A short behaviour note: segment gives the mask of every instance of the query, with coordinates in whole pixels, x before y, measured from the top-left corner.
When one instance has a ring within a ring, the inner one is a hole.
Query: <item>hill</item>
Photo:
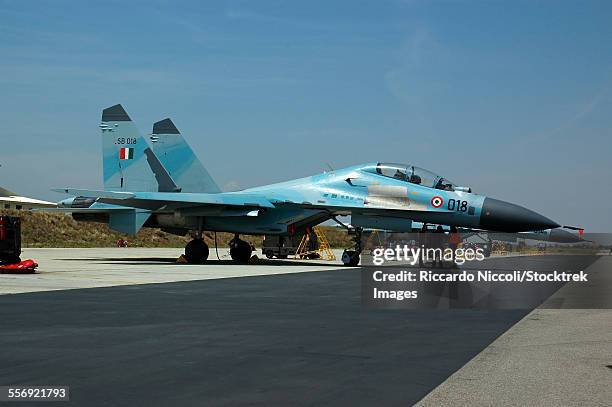
[[[184,247],[191,238],[188,234],[184,237],[169,234],[157,229],[144,228],[134,237],[111,231],[106,224],[83,222],[77,222],[68,214],[40,212],[0,210],[0,214],[22,217],[22,247],[44,247],[48,248],[61,247],[114,247],[120,238],[128,240],[131,247]],[[324,226],[322,228],[332,247],[342,248],[350,246],[350,240],[345,230]],[[217,233],[217,239],[219,247],[225,247],[234,235],[227,233]],[[261,248],[262,236],[243,236],[244,239],[254,244],[257,248]],[[206,232],[205,238],[210,247],[214,247],[214,234]]]

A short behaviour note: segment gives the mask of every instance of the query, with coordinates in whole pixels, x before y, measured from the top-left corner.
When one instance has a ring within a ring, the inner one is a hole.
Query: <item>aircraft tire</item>
[[[342,261],[345,266],[349,266],[353,267],[358,265],[360,261],[360,253],[354,250],[345,250],[342,255]]]
[[[235,239],[230,244],[230,255],[232,259],[236,262],[241,263],[248,263],[251,256],[252,249],[249,243],[243,240]]]
[[[209,255],[209,248],[203,239],[194,239],[188,243],[185,248],[185,257],[190,264],[201,264],[205,263]]]

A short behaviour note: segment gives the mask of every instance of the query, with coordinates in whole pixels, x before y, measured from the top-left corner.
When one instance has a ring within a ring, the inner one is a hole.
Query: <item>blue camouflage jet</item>
[[[103,168],[104,190],[66,188],[54,190],[74,196],[59,203],[60,210],[72,213],[76,220],[107,222],[112,230],[134,235],[143,227],[151,227],[181,235],[194,231],[197,237],[185,247],[185,256],[190,263],[204,263],[210,252],[202,236],[203,231],[235,233],[235,237],[230,243],[232,258],[238,262],[247,262],[253,248],[238,235],[293,235],[330,219],[342,224],[337,217],[350,215],[356,247],[344,252],[342,259],[346,265],[358,265],[361,251],[360,236],[362,228],[373,228],[401,232],[411,232],[424,223],[498,232],[521,232],[550,230],[561,226],[540,214],[515,204],[472,193],[471,188],[458,185],[441,176],[413,165],[379,162],[366,163],[294,180],[231,192],[222,192],[169,118],[155,123],[150,137],[151,145],[143,138],[122,106],[116,105],[103,110],[100,127],[103,144]]]

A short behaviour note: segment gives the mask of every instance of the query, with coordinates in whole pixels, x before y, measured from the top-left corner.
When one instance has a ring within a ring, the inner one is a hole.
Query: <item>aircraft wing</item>
[[[299,202],[294,199],[286,199],[262,193],[250,192],[202,193],[134,192],[104,191],[66,188],[53,190],[75,196],[83,196],[97,198],[98,202],[129,207],[153,210],[158,210],[165,207],[169,209],[214,205],[236,206],[258,208],[273,208],[286,205],[299,207],[305,209],[322,210],[334,215],[340,215],[356,213],[375,216],[394,216],[406,218],[415,213],[427,213],[434,212],[422,205],[409,205],[374,201],[366,202],[357,200],[343,203],[328,203],[303,201]],[[434,213],[447,213],[447,209],[439,208]]]
[[[372,200],[366,201],[354,200],[347,202],[320,202],[300,201],[283,196],[277,196],[265,193],[240,191],[236,192],[216,193],[127,192],[92,190],[65,188],[67,189],[54,189],[54,191],[76,196],[83,196],[95,198],[100,203],[150,210],[197,208],[216,206],[221,206],[237,208],[273,208],[281,206],[292,206],[301,208],[325,211],[334,216],[343,215],[359,214],[369,216],[382,216],[416,220],[426,214],[432,222],[431,215],[449,212],[444,208],[433,210],[424,205],[416,204],[408,205],[391,201],[384,201]]]
[[[97,198],[98,202],[128,207],[152,210],[160,210],[165,208],[172,209],[215,205],[254,208],[274,208],[274,204],[264,196],[259,194],[247,193],[190,193],[126,192],[87,190],[66,188],[53,190],[76,196],[83,196]]]

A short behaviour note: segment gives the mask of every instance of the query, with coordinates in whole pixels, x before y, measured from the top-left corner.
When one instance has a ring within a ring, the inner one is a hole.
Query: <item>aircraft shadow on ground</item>
[[[194,264],[182,263],[177,263],[176,258],[166,257],[131,257],[127,258],[115,257],[110,258],[69,258],[57,259],[64,261],[94,262],[98,264],[128,264],[151,265],[169,264],[176,265],[194,266]],[[341,268],[342,264],[326,263],[316,262],[316,263],[300,260],[285,260],[259,259],[254,262],[243,264],[237,263],[229,259],[223,259],[219,260],[215,258],[210,258],[204,263],[199,266],[214,265],[226,265],[230,266],[243,265],[285,266],[298,266],[323,267],[328,266]]]

